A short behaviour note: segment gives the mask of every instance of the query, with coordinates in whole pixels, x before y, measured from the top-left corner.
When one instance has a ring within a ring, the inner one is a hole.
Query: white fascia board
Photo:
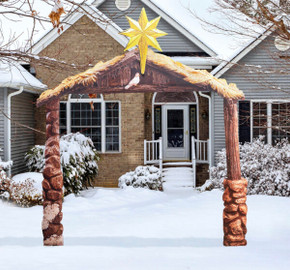
[[[22,87],[24,88],[24,92],[26,92],[34,94],[41,94],[45,89],[46,91],[47,87],[45,88],[37,88],[27,84],[15,83],[9,83],[1,85],[0,86],[0,87],[4,87],[18,90]]]
[[[99,6],[107,0],[98,0],[94,1],[95,0],[89,2],[93,2],[91,4],[96,6],[97,8]]]
[[[216,59],[211,57],[191,57],[187,56],[183,57],[178,56],[174,56],[170,58],[173,59],[175,61],[182,63],[182,64],[192,66],[197,65],[204,66],[202,65],[213,66],[221,64],[219,63],[221,62]]]
[[[221,76],[237,63],[245,56],[257,46],[265,39],[271,34],[273,33],[273,30],[272,29],[268,29],[257,38],[253,40],[252,40],[243,48],[234,54],[235,55],[231,57],[229,61],[224,61],[211,72],[212,74],[213,75],[218,78]]]
[[[94,21],[98,26],[106,32],[124,47],[128,44],[128,38],[118,34],[123,30],[114,23],[106,16],[96,8],[91,6],[92,7],[85,6],[84,9],[88,14],[86,15],[91,15],[90,19]],[[55,40],[81,18],[87,14],[85,14],[77,11],[73,12],[63,19],[63,31],[59,35],[56,28],[52,29],[33,45],[31,49],[33,54],[38,54],[45,48]],[[106,20],[106,23],[101,22]]]
[[[159,8],[149,0],[140,0],[145,4],[160,16],[178,31],[181,33],[196,45],[202,49],[212,57],[217,56],[217,55],[212,49],[207,46],[200,40],[198,38],[188,31],[175,20],[166,13]],[[94,2],[92,3],[97,7],[107,0],[98,0]]]

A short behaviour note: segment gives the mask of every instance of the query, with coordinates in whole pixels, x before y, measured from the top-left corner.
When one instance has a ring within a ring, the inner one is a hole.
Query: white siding
[[[27,170],[24,160],[24,156],[27,151],[34,145],[35,137],[34,131],[24,127],[22,127],[12,122],[11,125],[11,157],[13,161],[12,174],[23,172]],[[35,123],[34,114],[34,109],[35,95],[28,93],[22,93],[22,94],[12,97],[12,120],[17,122],[23,125],[26,125],[30,127],[34,127]]]
[[[4,160],[4,128],[4,117],[2,113],[0,113],[0,147],[3,151],[3,152],[0,152],[0,156],[2,160]],[[4,94],[5,90],[4,88],[0,88],[0,108],[3,112],[4,110]]]
[[[289,72],[290,74],[289,62],[287,66],[286,60],[281,59],[279,55],[283,54],[276,49],[274,45],[274,36],[272,35],[263,41],[243,58],[239,62],[237,66],[233,67],[220,77],[225,78],[230,83],[236,83],[239,89],[241,89],[245,94],[246,100],[255,99],[290,99],[290,81]],[[215,146],[214,149],[215,153],[225,147],[224,125],[223,108],[223,99],[215,93],[213,100],[214,112],[214,142]],[[244,64],[256,66],[260,66],[263,71],[267,70],[274,73],[257,73],[253,67],[253,73],[249,73],[249,69],[242,68]]]

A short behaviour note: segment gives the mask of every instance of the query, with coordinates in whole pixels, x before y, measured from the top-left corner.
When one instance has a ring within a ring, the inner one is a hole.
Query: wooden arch
[[[60,164],[59,137],[59,101],[62,96],[70,94],[91,94],[89,95],[112,93],[181,92],[204,91],[215,91],[224,98],[224,110],[227,163],[227,177],[224,181],[225,191],[223,197],[225,206],[223,214],[224,226],[224,246],[235,246],[246,245],[245,235],[247,231],[246,226],[246,218],[247,210],[246,201],[247,181],[241,177],[239,150],[237,105],[237,101],[244,98],[243,92],[238,89],[235,84],[228,84],[225,80],[216,78],[204,70],[195,70],[179,63],[166,56],[148,50],[146,73],[140,76],[140,60],[138,50],[133,50],[104,63],[100,62],[95,67],[77,75],[65,79],[60,85],[41,94],[37,102],[37,106],[46,105],[46,127],[45,168],[43,172],[43,217],[42,228],[44,239],[44,245],[50,246],[55,245],[63,245],[63,227],[61,223],[62,217],[63,177]]]

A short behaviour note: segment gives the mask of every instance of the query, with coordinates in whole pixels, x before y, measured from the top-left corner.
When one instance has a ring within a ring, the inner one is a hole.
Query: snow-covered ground
[[[248,196],[248,230],[247,239],[249,244],[245,247],[222,247],[222,192],[217,190],[200,194],[196,192],[165,193],[140,189],[128,188],[124,190],[118,189],[98,189],[86,191],[79,198],[72,195],[65,198],[63,210],[64,214],[65,240],[65,247],[43,247],[41,229],[42,207],[38,206],[31,208],[19,208],[0,201],[0,252],[1,256],[0,269],[26,270],[41,269],[81,269],[86,270],[93,269],[110,270],[119,269],[145,270],[220,269],[264,269],[290,269],[290,198],[262,196]]]

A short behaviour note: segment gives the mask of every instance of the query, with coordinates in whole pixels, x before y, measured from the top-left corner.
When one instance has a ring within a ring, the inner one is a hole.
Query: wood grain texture
[[[63,184],[63,177],[60,164],[59,132],[59,100],[46,103],[46,135],[45,158],[46,158],[44,171],[43,172],[44,179],[42,183],[43,191],[43,214],[42,229],[45,246],[59,246],[63,245],[63,226],[61,222],[63,216],[62,212]]]
[[[247,244],[245,237],[247,230],[246,224],[247,220],[247,211],[248,211],[246,203],[247,185],[247,180],[241,177],[240,159],[239,152],[238,122],[237,101],[235,100],[224,99],[224,109],[225,131],[226,148],[227,170],[227,179],[224,180],[224,186],[225,190],[223,196],[224,206],[223,217],[224,239],[224,246],[243,246]]]

